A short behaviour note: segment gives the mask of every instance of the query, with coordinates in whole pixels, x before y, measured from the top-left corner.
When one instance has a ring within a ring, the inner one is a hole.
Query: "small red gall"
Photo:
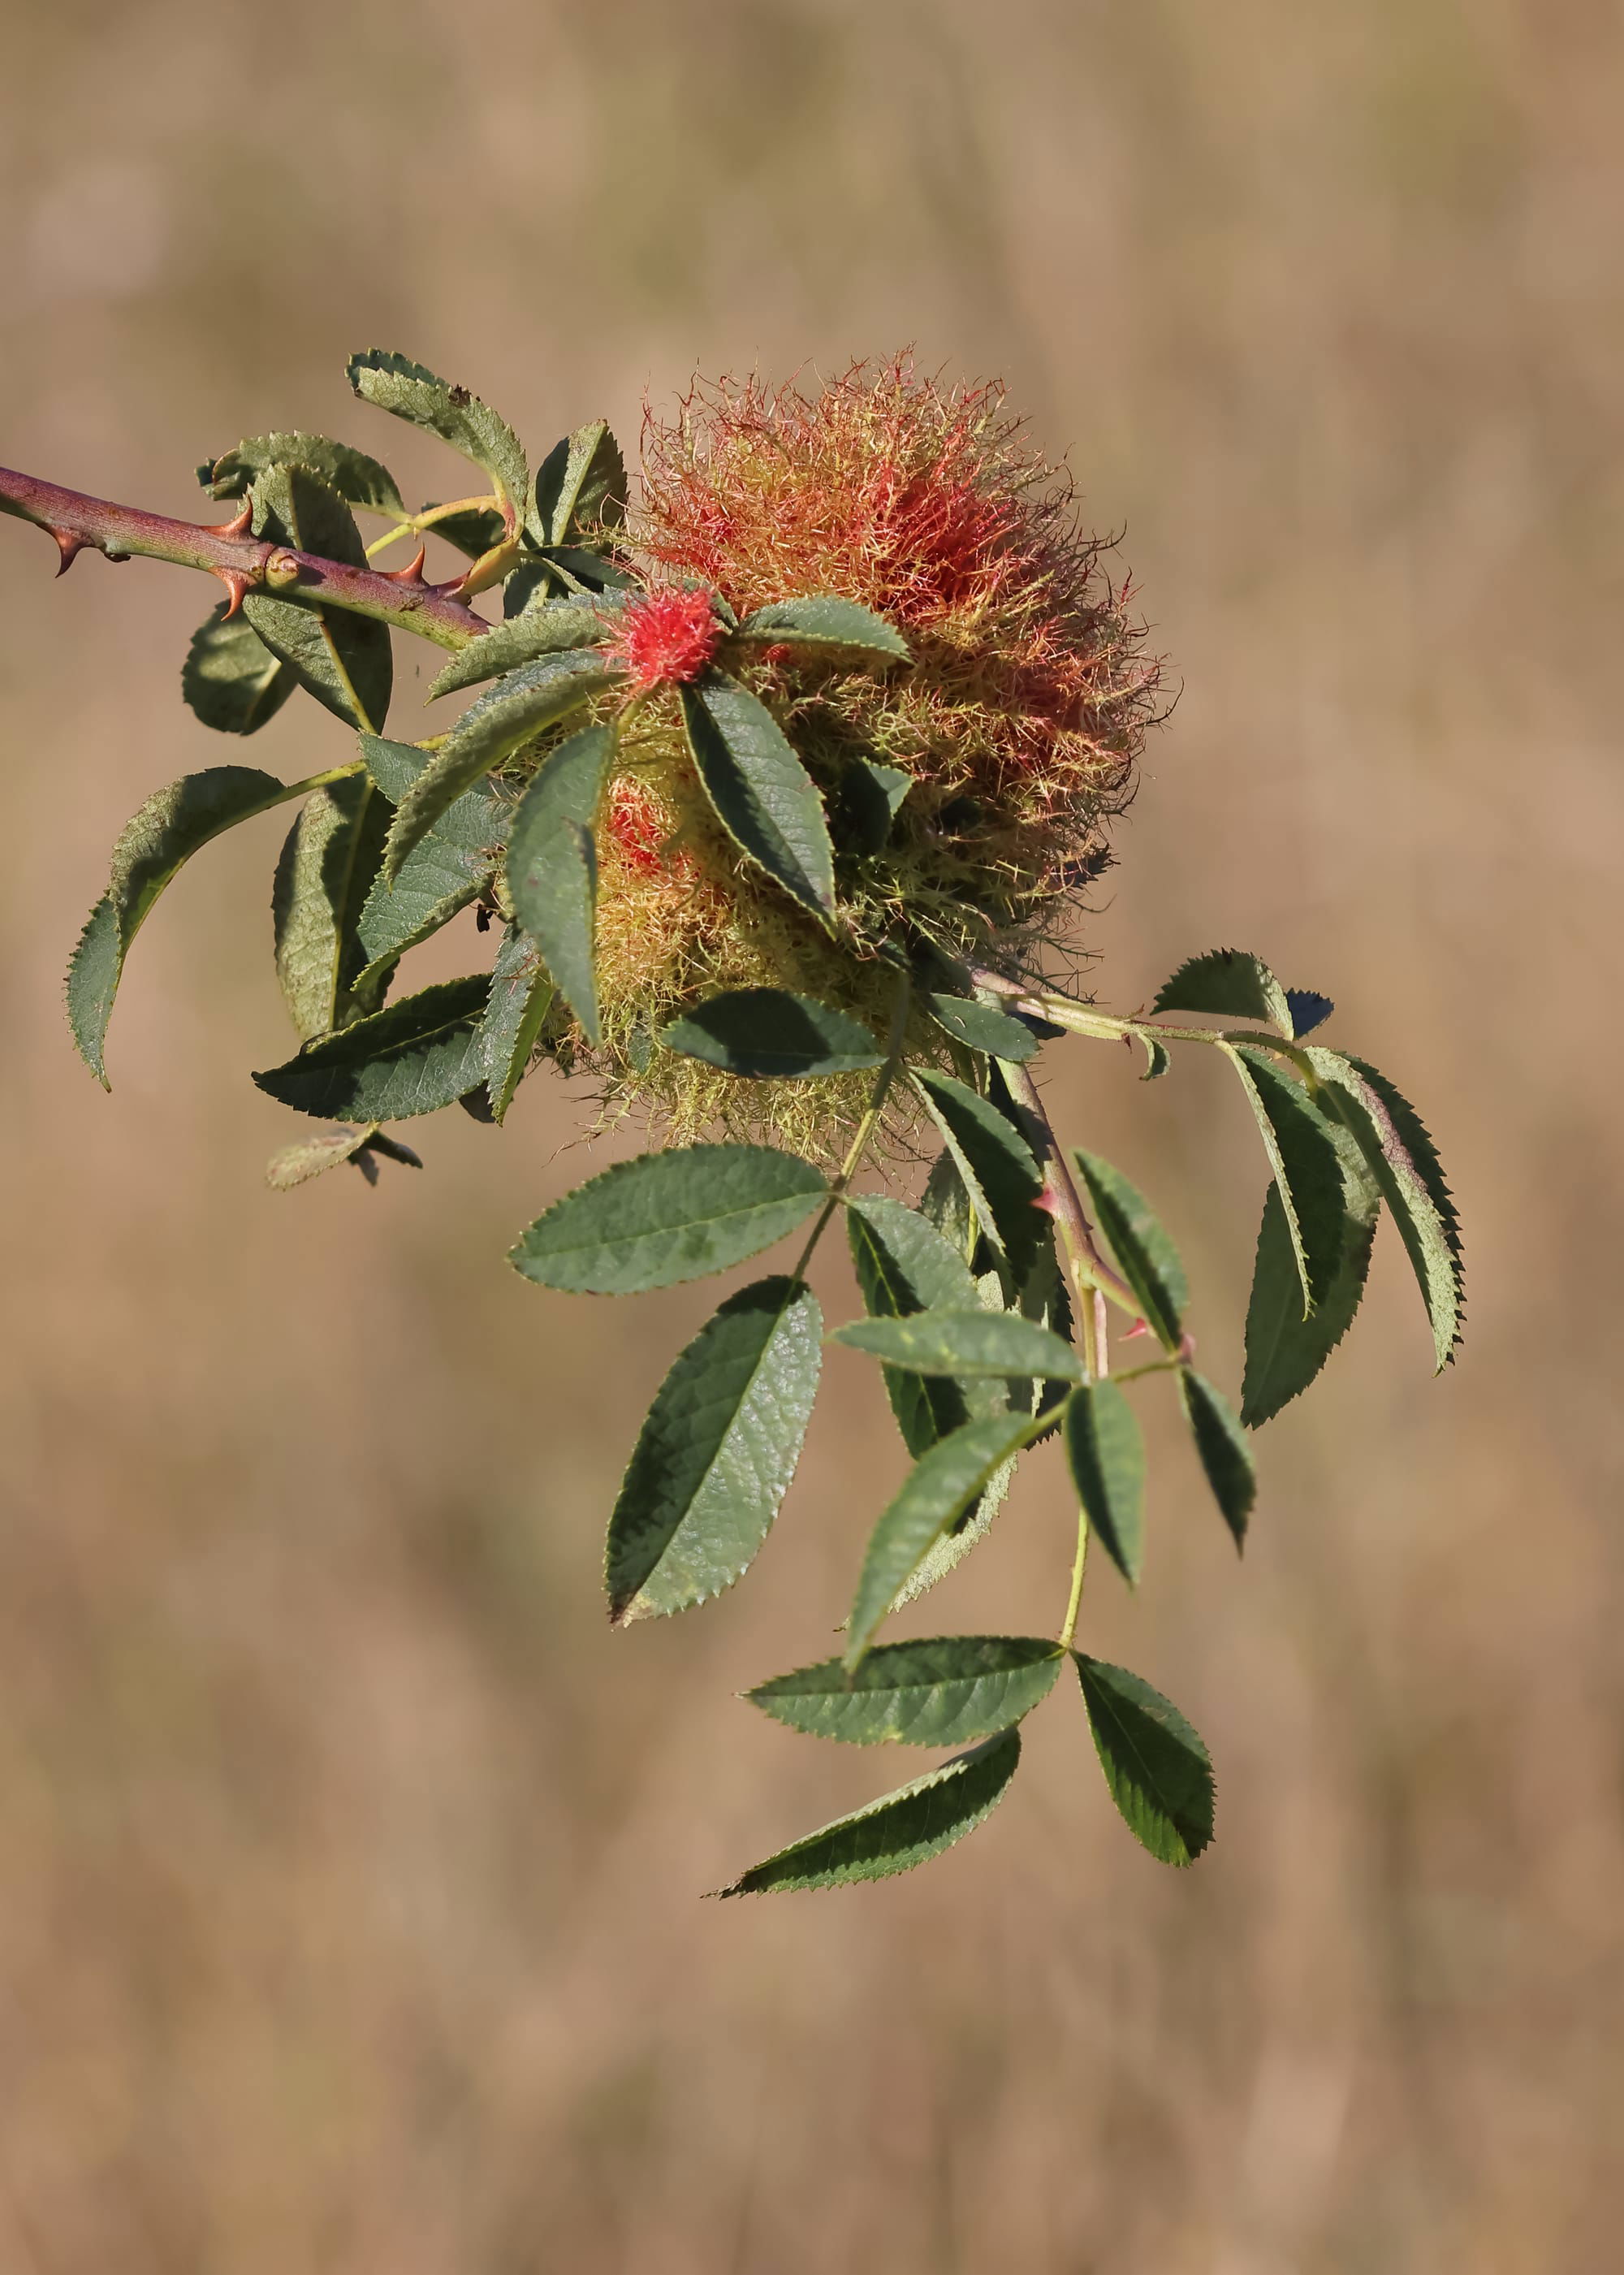
[[[707,592],[694,590],[671,590],[653,593],[628,605],[617,617],[607,653],[629,676],[635,691],[641,692],[663,684],[684,684],[696,680],[711,662],[722,634]]]

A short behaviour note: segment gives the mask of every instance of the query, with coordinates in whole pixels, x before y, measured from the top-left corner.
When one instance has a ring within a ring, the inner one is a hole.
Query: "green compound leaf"
[[[450,384],[416,362],[390,351],[371,350],[350,357],[345,374],[358,397],[436,435],[490,475],[510,532],[517,532],[524,514],[528,488],[528,470],[524,452],[509,425],[465,387]]]
[[[593,827],[618,738],[613,724],[599,724],[578,730],[547,758],[518,804],[509,843],[507,877],[515,918],[538,943],[555,979],[592,1044],[601,1040],[593,957],[598,869]]]
[[[376,981],[358,994],[356,986],[370,959],[359,931],[359,918],[381,863],[389,808],[368,775],[361,771],[309,795],[284,843],[275,875],[272,903],[276,973],[285,1003],[301,1037],[312,1039],[378,1009]]]
[[[389,627],[346,610],[301,604],[258,590],[245,593],[241,609],[267,648],[283,661],[306,691],[346,723],[364,731],[381,731],[392,692],[393,663]],[[306,468],[277,465],[267,468],[255,478],[252,492],[254,533],[267,540],[362,568],[367,565],[364,545],[349,506]]]
[[[519,748],[616,683],[622,675],[607,668],[597,651],[587,649],[543,656],[499,682],[462,715],[398,805],[386,858],[386,875],[397,878],[408,855],[454,801]]]
[[[1213,1497],[1239,1550],[1243,1546],[1248,1521],[1258,1493],[1256,1474],[1247,1439],[1227,1402],[1210,1382],[1192,1369],[1185,1366],[1177,1373],[1180,1397],[1199,1459]]]
[[[1305,1316],[1316,1307],[1334,1285],[1344,1248],[1343,1181],[1335,1141],[1326,1117],[1298,1085],[1284,1075],[1264,1052],[1251,1046],[1220,1044],[1239,1071],[1268,1155],[1299,1271]]]
[[[786,598],[758,608],[744,620],[732,637],[744,642],[791,646],[859,664],[875,661],[910,661],[910,652],[905,640],[884,618],[857,603],[833,596]]]
[[[125,956],[147,913],[185,862],[205,843],[237,825],[292,797],[307,795],[307,783],[287,784],[258,769],[227,765],[184,776],[149,797],[125,828],[112,850],[109,891],[92,911],[69,964],[66,980],[67,1014],[79,1053],[105,1089],[110,1087],[103,1062],[105,1037]]]
[[[1019,1733],[1012,1730],[962,1755],[890,1795],[803,1838],[751,1869],[721,1893],[724,1896],[828,1887],[882,1878],[913,1869],[949,1848],[982,1823],[1003,1795],[1019,1762]]]
[[[712,996],[662,1031],[660,1039],[667,1047],[746,1078],[785,1079],[844,1074],[880,1066],[886,1055],[871,1032],[856,1019],[814,1000],[765,986]]]
[[[1029,1027],[1014,1017],[971,999],[935,994],[925,995],[925,1001],[933,1019],[954,1039],[978,1054],[1016,1063],[1024,1062],[1036,1054],[1039,1044]]]
[[[283,1066],[253,1074],[254,1084],[277,1100],[307,1115],[337,1120],[382,1122],[402,1120],[448,1107],[484,1079],[486,1069],[480,1024],[489,989],[488,975],[478,974],[427,987],[312,1044]]]
[[[1055,1643],[1039,1637],[956,1636],[876,1646],[852,1672],[837,1658],[773,1679],[744,1695],[772,1718],[805,1734],[859,1744],[897,1742],[925,1746],[956,1746],[996,1735],[1022,1719],[1052,1689],[1066,1655]]]
[[[1279,1189],[1271,1184],[1265,1198],[1245,1328],[1245,1359],[1241,1418],[1246,1427],[1260,1427],[1314,1380],[1351,1324],[1364,1292],[1381,1196],[1349,1131],[1338,1123],[1331,1124],[1342,1178],[1343,1249],[1335,1276],[1315,1311],[1303,1317],[1301,1275]]]
[[[1045,1221],[1036,1206],[1043,1190],[1043,1178],[1029,1145],[1013,1123],[995,1105],[953,1077],[925,1069],[911,1070],[974,1205],[985,1236],[1008,1263],[1016,1282],[1023,1281],[1036,1258],[1045,1231]]]
[[[849,1621],[844,1662],[849,1668],[858,1665],[893,1602],[933,1544],[984,1492],[998,1470],[1027,1442],[1034,1426],[1029,1416],[1005,1413],[964,1424],[923,1454],[879,1520],[868,1545]]]
[[[1095,1746],[1112,1799],[1134,1836],[1158,1860],[1179,1868],[1191,1863],[1212,1840],[1214,1792],[1210,1756],[1199,1736],[1167,1699],[1131,1672],[1076,1652],[1075,1657]]]
[[[574,601],[546,601],[497,624],[458,652],[437,676],[427,692],[431,699],[505,674],[547,655],[601,645],[608,639],[611,627],[608,618],[618,601],[608,596],[589,607]]]
[[[1047,1329],[1016,1312],[978,1308],[963,1311],[926,1310],[902,1318],[861,1319],[835,1329],[830,1340],[878,1357],[888,1365],[930,1376],[964,1377],[1039,1377],[1079,1383],[1084,1376],[1076,1352]]]
[[[1071,1157],[1087,1186],[1099,1225],[1151,1329],[1169,1353],[1176,1354],[1181,1346],[1183,1312],[1189,1298],[1188,1281],[1176,1248],[1137,1188],[1119,1171],[1098,1156],[1073,1148]]]
[[[862,1196],[850,1198],[847,1210],[848,1237],[864,1306],[872,1317],[894,1319],[932,1309],[964,1311],[978,1303],[976,1284],[963,1257],[925,1216],[888,1196]],[[983,1380],[946,1379],[888,1367],[882,1370],[885,1387],[908,1452],[917,1456],[972,1417],[997,1412],[1004,1402],[998,1387]]]
[[[700,779],[717,817],[742,851],[827,924],[835,905],[833,850],[820,792],[774,716],[758,699],[736,681],[713,669],[693,685],[680,689],[688,740]]]
[[[1352,1134],[1395,1220],[1427,1308],[1439,1370],[1450,1361],[1463,1329],[1464,1289],[1459,1221],[1435,1146],[1416,1111],[1386,1078],[1365,1062],[1320,1048],[1307,1053],[1326,1100]]]
[[[1152,1006],[1152,1013],[1176,1009],[1260,1020],[1272,1024],[1288,1039],[1294,1035],[1294,1022],[1286,991],[1262,959],[1243,951],[1221,949],[1192,958],[1181,966],[1163,986]]]
[[[522,1235],[509,1258],[522,1275],[540,1285],[568,1291],[613,1295],[636,1293],[698,1279],[748,1259],[804,1224],[827,1195],[823,1174],[800,1158],[765,1145],[702,1144],[640,1156],[602,1171],[553,1206]]]
[[[1083,1509],[1109,1556],[1130,1587],[1137,1586],[1142,1572],[1144,1544],[1144,1503],[1146,1464],[1143,1436],[1137,1417],[1120,1386],[1106,1379],[1076,1389],[1069,1400],[1062,1415],[1062,1432],[1069,1464]]]
[[[606,1558],[606,1587],[615,1623],[672,1614],[700,1604],[736,1582],[762,1546],[797,1468],[820,1379],[821,1316],[816,1299],[804,1282],[775,1275],[730,1296],[680,1355],[662,1383],[638,1439],[609,1525]]]
[[[566,547],[576,534],[617,526],[623,519],[629,488],[623,455],[606,422],[591,422],[557,442],[537,471],[526,525],[528,533],[537,548]]]
[[[487,1092],[493,1120],[500,1125],[526,1070],[555,994],[555,985],[529,935],[515,923],[506,928],[491,979],[490,993],[480,1031],[488,1066]]]
[[[277,713],[298,684],[291,669],[268,649],[246,618],[239,615],[227,621],[223,601],[193,635],[182,669],[182,697],[202,724],[216,731],[247,736],[255,732]]]
[[[406,509],[393,475],[379,461],[345,444],[313,433],[277,432],[244,441],[198,472],[201,486],[217,501],[245,496],[256,477],[272,466],[298,465],[307,468],[331,491],[352,506],[405,519]]]

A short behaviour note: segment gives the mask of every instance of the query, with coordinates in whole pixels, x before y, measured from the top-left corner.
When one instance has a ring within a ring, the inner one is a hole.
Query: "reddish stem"
[[[199,525],[94,498],[23,473],[0,468],[0,510],[38,525],[57,539],[64,570],[81,548],[94,547],[116,562],[137,554],[208,571],[220,579],[231,597],[230,615],[246,591],[262,586],[293,602],[336,606],[415,633],[449,649],[459,649],[489,628],[485,620],[455,595],[461,579],[443,587],[423,581],[419,562],[408,571],[391,574],[307,555],[252,535],[243,517],[216,526]]]

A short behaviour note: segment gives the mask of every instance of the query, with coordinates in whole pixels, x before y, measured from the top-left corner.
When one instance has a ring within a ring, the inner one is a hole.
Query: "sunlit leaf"
[[[1082,1380],[1082,1365],[1075,1350],[1046,1328],[1014,1312],[978,1308],[960,1311],[929,1309],[905,1317],[859,1319],[835,1330],[830,1339],[879,1358],[888,1365],[936,1377],[1041,1377],[1074,1382]]]
[[[893,1602],[932,1546],[983,1492],[999,1469],[1026,1442],[1033,1426],[1029,1416],[1007,1413],[967,1422],[921,1455],[878,1522],[868,1544],[848,1626],[845,1664],[857,1666]]]
[[[1076,1652],[1075,1656],[1095,1746],[1112,1799],[1135,1837],[1158,1860],[1181,1868],[1192,1863],[1211,1842],[1213,1832],[1214,1793],[1210,1756],[1197,1733],[1167,1699],[1131,1672]]]
[[[370,960],[360,983],[364,986],[410,948],[432,935],[480,896],[495,875],[515,811],[511,798],[481,782],[456,800],[441,814],[403,865],[392,885],[378,871],[359,918],[358,933]],[[360,745],[368,775],[392,805],[397,806],[430,761],[430,754],[417,746],[363,736]]]
[[[530,936],[516,924],[507,926],[491,979],[491,990],[480,1031],[488,1062],[487,1093],[494,1121],[501,1123],[528,1066],[555,994],[554,983]]]
[[[371,955],[360,938],[358,922],[381,863],[389,806],[367,774],[359,772],[310,793],[284,843],[276,872],[272,897],[276,967],[283,998],[300,1036],[313,1038],[379,1008],[376,986],[355,992]]]
[[[307,467],[326,487],[351,506],[404,518],[407,512],[393,475],[379,461],[349,445],[318,435],[297,431],[273,433],[243,441],[199,472],[203,487],[217,500],[244,497],[256,477],[273,465]]]
[[[629,488],[622,453],[605,421],[587,423],[556,444],[538,469],[526,525],[532,540],[540,548],[565,546],[578,533],[617,525],[623,518]]]
[[[719,819],[741,850],[813,913],[827,922],[835,905],[833,850],[820,792],[774,716],[759,700],[738,682],[714,669],[681,692],[684,716],[693,759],[705,790]]]
[[[741,641],[776,646],[784,645],[857,664],[910,660],[910,650],[900,633],[880,616],[854,601],[828,596],[783,599],[758,608],[742,621],[733,637]]]
[[[608,636],[614,602],[607,599],[588,607],[573,601],[546,601],[494,626],[454,654],[427,691],[431,699],[510,672],[543,656],[601,645]]]
[[[540,946],[548,968],[591,1042],[601,1039],[593,959],[597,882],[596,846],[593,828],[616,745],[616,729],[609,723],[583,728],[547,757],[518,804],[509,843],[507,876],[515,917]]]
[[[804,1283],[780,1276],[761,1281],[729,1298],[681,1354],[662,1383],[638,1440],[610,1523],[606,1556],[606,1585],[612,1615],[618,1624],[700,1604],[735,1583],[760,1549],[796,1470],[820,1379],[821,1316],[816,1299]]]
[[[351,356],[345,373],[359,397],[436,435],[490,475],[510,529],[517,530],[525,511],[529,474],[523,450],[508,425],[464,386],[450,383],[399,353],[374,349]]]
[[[1271,1185],[1266,1195],[1258,1246],[1245,1329],[1245,1360],[1241,1419],[1247,1427],[1259,1427],[1312,1382],[1345,1334],[1358,1309],[1369,1269],[1381,1195],[1350,1132],[1338,1122],[1330,1124],[1341,1174],[1344,1221],[1342,1253],[1333,1279],[1314,1311],[1303,1317],[1301,1277],[1288,1226],[1277,1187]]]
[[[306,783],[287,784],[258,769],[227,765],[184,776],[149,797],[125,828],[113,849],[108,892],[92,911],[70,963],[66,984],[68,1017],[79,1054],[100,1081],[108,1088],[103,1056],[105,1037],[125,956],[151,908],[185,861],[204,844],[242,821],[307,791]]]
[[[1263,1050],[1249,1046],[1220,1045],[1239,1072],[1268,1155],[1300,1274],[1305,1315],[1330,1292],[1342,1258],[1345,1235],[1341,1169],[1331,1126],[1304,1089],[1285,1076]]]
[[[897,1742],[925,1746],[956,1746],[994,1735],[1016,1723],[1045,1697],[1056,1680],[1066,1653],[1052,1640],[1033,1637],[956,1636],[875,1646],[854,1671],[836,1658],[764,1682],[744,1695],[773,1719],[810,1735],[859,1744]]]
[[[1163,985],[1152,1005],[1152,1014],[1172,1009],[1201,1012],[1265,1021],[1289,1039],[1295,1030],[1287,993],[1262,959],[1243,951],[1220,948],[1189,960]]]
[[[489,987],[488,975],[477,974],[424,989],[312,1044],[284,1065],[253,1075],[258,1087],[296,1110],[323,1118],[379,1122],[402,1120],[448,1107],[485,1077],[486,1064],[480,1030]]]
[[[745,1261],[804,1224],[827,1195],[823,1174],[797,1157],[767,1146],[716,1143],[676,1148],[612,1165],[553,1206],[522,1235],[509,1258],[523,1275],[544,1286],[576,1292],[625,1294],[681,1283]]]
[[[1243,1545],[1248,1521],[1256,1499],[1257,1479],[1250,1447],[1244,1434],[1227,1402],[1211,1383],[1188,1365],[1177,1372],[1181,1401],[1208,1485],[1238,1548]]]
[[[1130,1586],[1137,1586],[1144,1563],[1145,1459],[1143,1435],[1137,1417],[1122,1389],[1113,1380],[1101,1380],[1074,1390],[1062,1413],[1062,1434],[1073,1480],[1087,1519],[1107,1552]]]
[[[1188,1281],[1176,1248],[1137,1188],[1119,1171],[1099,1156],[1073,1148],[1072,1159],[1084,1179],[1099,1225],[1150,1327],[1168,1352],[1177,1353],[1181,1344],[1183,1311],[1189,1298]]]
[[[804,1837],[751,1869],[721,1893],[727,1896],[827,1887],[881,1878],[909,1871],[941,1853],[981,1824],[1002,1795],[1019,1762],[1019,1733],[1011,1730],[938,1768],[887,1796]]]
[[[1037,1038],[1022,1020],[972,999],[934,994],[924,998],[933,1019],[956,1040],[979,1054],[1018,1063],[1031,1058],[1039,1047]]]

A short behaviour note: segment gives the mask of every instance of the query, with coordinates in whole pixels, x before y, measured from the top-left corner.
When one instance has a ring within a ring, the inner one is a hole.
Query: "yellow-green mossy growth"
[[[763,1133],[822,1156],[838,1149],[863,1106],[866,1083],[745,1084],[661,1049],[652,1038],[676,1013],[724,987],[774,985],[854,1010],[883,1035],[896,981],[876,951],[884,941],[1021,967],[1068,933],[1080,888],[1106,865],[1105,827],[1130,797],[1144,732],[1155,714],[1158,670],[1129,609],[1130,586],[1107,573],[1102,541],[1077,529],[1069,485],[1029,446],[996,384],[956,389],[921,377],[904,359],[854,367],[813,393],[750,381],[698,384],[668,422],[646,415],[641,484],[627,535],[657,590],[626,663],[640,694],[600,835],[599,975],[604,1045],[593,1062],[615,1102],[643,1102],[675,1138],[713,1126]],[[726,657],[774,712],[823,794],[835,846],[839,907],[833,933],[741,856],[711,812],[687,747],[676,684],[705,668],[714,637],[698,620],[699,596],[715,593],[740,617],[770,601],[823,594],[863,603],[898,628],[911,661],[869,673],[786,646]],[[888,835],[852,820],[860,760],[897,769],[909,782]],[[917,1055],[938,1055],[941,1038],[919,1026]]]

